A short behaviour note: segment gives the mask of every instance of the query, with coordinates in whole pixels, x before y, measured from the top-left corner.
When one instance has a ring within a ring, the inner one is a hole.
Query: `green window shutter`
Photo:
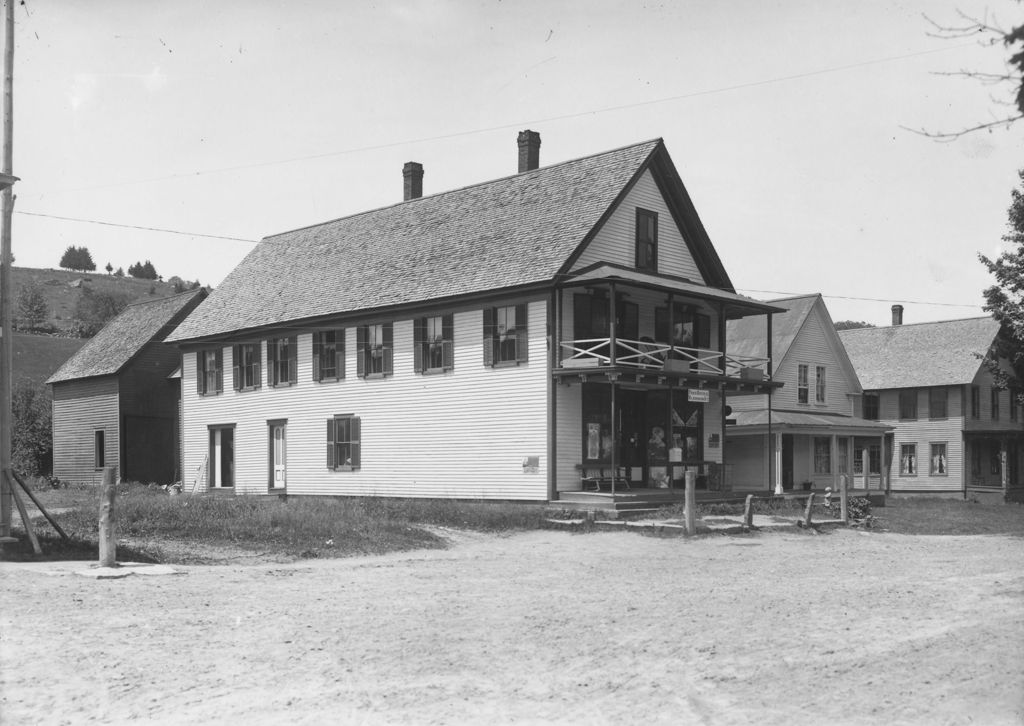
[[[297,382],[297,336],[292,336],[288,338],[288,362],[289,382],[293,384]]]
[[[384,355],[384,373],[389,374],[393,373],[393,323],[387,323],[382,326]]]
[[[336,440],[335,435],[336,428],[334,419],[327,419],[327,469],[333,469],[336,467],[335,456],[335,444]]]
[[[443,367],[446,371],[454,369],[454,337],[453,314],[447,314],[442,317],[443,357]]]
[[[237,391],[241,389],[240,362],[240,357],[242,346],[238,345],[232,347],[233,353],[233,389]]]
[[[345,378],[346,346],[346,330],[343,327],[335,332],[336,375],[339,380]]]
[[[493,367],[495,355],[495,308],[485,308],[483,311],[483,361],[485,366]]]
[[[205,391],[205,351],[199,351],[198,350],[196,360],[197,392],[198,395],[204,395]]]
[[[321,342],[321,332],[314,332],[312,338],[312,380],[317,381],[322,380],[320,361],[321,351],[322,347]]]
[[[357,417],[352,417],[350,421],[350,432],[351,444],[350,448],[351,456],[351,465],[352,469],[356,469],[360,468],[361,460],[361,432],[360,419]]]
[[[527,307],[525,304],[515,305],[516,331],[516,358],[517,362],[528,362],[528,342],[527,315]]]
[[[365,361],[367,341],[367,329],[365,325],[361,325],[357,327],[357,376],[361,378],[365,377],[366,373],[366,361]]]
[[[217,348],[215,355],[216,375],[215,390],[218,394],[223,391],[223,353],[221,348]]]
[[[426,334],[426,320],[423,318],[418,318],[414,320],[414,372],[423,372],[426,367],[423,351]]]

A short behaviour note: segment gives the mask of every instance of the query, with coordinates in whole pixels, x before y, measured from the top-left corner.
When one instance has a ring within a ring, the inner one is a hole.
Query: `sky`
[[[679,2],[454,0],[371,2],[236,0],[18,0],[15,31],[13,172],[19,179],[12,232],[15,266],[56,268],[67,245],[87,246],[98,268],[151,260],[159,273],[217,286],[262,237],[400,202],[404,162],[420,161],[427,195],[513,174],[517,169],[516,132],[529,128],[542,134],[541,166],[662,137],[737,291],[763,300],[820,291],[834,319],[889,324],[893,302],[904,305],[904,323],[982,316],[982,290],[992,282],[976,255],[998,255],[1018,170],[1024,168],[1024,122],[942,143],[909,130],[955,131],[1008,114],[1011,91],[948,75],[963,70],[1002,72],[1009,51],[970,39],[936,39],[928,19],[954,26],[959,11],[1008,26],[1024,21],[1024,4],[1010,0],[858,0],[691,0]]]

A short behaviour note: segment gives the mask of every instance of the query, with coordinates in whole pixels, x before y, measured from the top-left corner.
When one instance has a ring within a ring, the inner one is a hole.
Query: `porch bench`
[[[590,489],[596,492],[612,489],[613,484],[616,489],[631,489],[631,483],[627,472],[625,476],[621,471],[615,475],[611,466],[605,465],[589,465],[577,464],[576,468],[580,471],[581,487],[584,492]]]

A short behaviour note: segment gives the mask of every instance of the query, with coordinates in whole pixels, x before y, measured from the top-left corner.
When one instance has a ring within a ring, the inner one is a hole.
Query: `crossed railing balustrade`
[[[644,369],[687,370],[695,372],[746,378],[767,378],[768,358],[748,356],[726,355],[724,370],[721,351],[675,345],[648,340],[636,340],[616,338],[615,365]],[[561,342],[563,353],[561,366],[566,368],[611,366],[611,338],[603,337]]]

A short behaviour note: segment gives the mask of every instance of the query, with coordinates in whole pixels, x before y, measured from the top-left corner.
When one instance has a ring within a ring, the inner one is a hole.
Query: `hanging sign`
[[[710,391],[701,389],[688,389],[687,393],[689,402],[710,403]]]

